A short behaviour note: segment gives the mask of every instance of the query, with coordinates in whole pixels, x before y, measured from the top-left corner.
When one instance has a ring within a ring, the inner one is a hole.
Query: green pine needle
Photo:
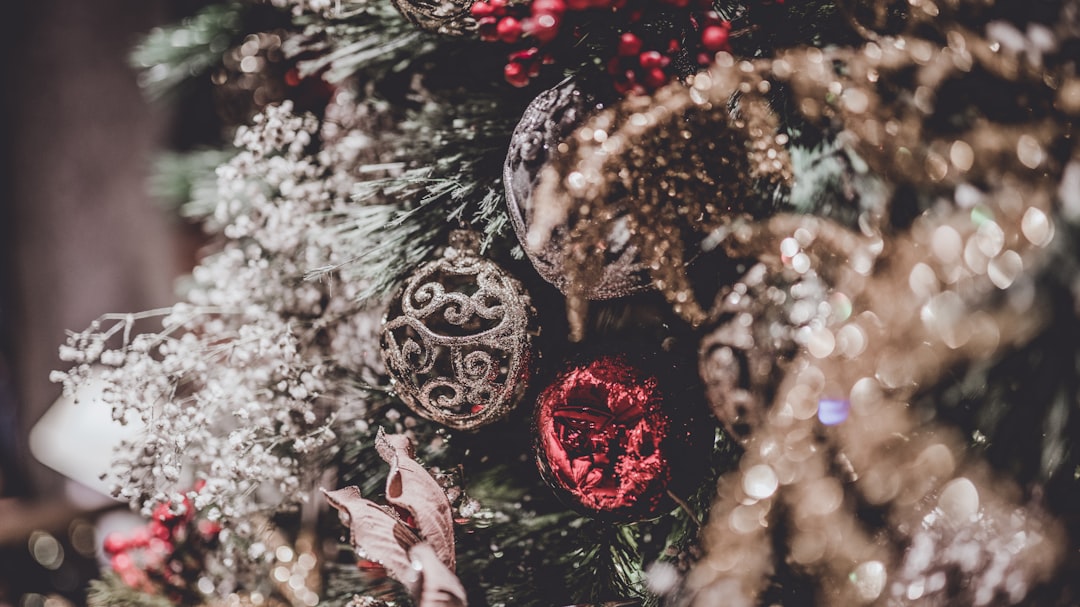
[[[173,603],[164,596],[159,594],[150,594],[137,590],[126,584],[114,573],[108,571],[103,574],[101,579],[91,581],[87,599],[88,607],[174,607]]]
[[[141,70],[140,82],[150,98],[159,98],[175,92],[185,82],[203,73],[221,61],[222,55],[232,43],[240,27],[244,5],[238,2],[226,2],[219,4],[212,4],[177,25],[165,28],[156,28],[136,47],[131,56],[132,65]]]

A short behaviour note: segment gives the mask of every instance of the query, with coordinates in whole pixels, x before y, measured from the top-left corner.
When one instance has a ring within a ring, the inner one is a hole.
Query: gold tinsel
[[[785,148],[786,136],[777,133],[777,120],[765,99],[771,85],[752,69],[736,68],[729,59],[724,69],[698,75],[689,86],[676,82],[649,96],[631,97],[592,118],[561,146],[553,162],[542,170],[535,198],[546,203],[536,211],[525,246],[541,250],[556,225],[568,228],[566,271],[569,276],[568,308],[572,339],[582,338],[586,306],[585,285],[596,283],[602,272],[603,250],[611,221],[625,216],[631,241],[657,288],[684,320],[698,326],[707,315],[696,299],[684,269],[689,257],[683,242],[709,234],[747,211],[746,201],[757,192],[778,190],[788,182],[791,172]]]
[[[1072,136],[1080,92],[1076,75],[1067,69],[1045,70],[1034,53],[1010,52],[966,29],[942,25],[944,45],[913,37],[878,37],[861,48],[824,51],[814,48],[790,50],[771,61],[738,66],[790,87],[804,116],[838,125],[841,137],[891,186],[907,185],[940,201],[900,234],[884,224],[887,208],[863,214],[858,234],[823,219],[780,215],[733,230],[724,245],[731,256],[757,257],[773,276],[792,272],[792,255],[806,256],[798,275],[822,275],[832,291],[850,302],[853,312],[809,326],[795,358],[750,367],[751,382],[777,385],[770,407],[742,418],[749,426],[739,469],[722,477],[703,537],[706,554],[689,576],[684,602],[699,605],[756,600],[764,590],[777,557],[817,578],[821,604],[906,604],[923,596],[925,579],[908,579],[904,568],[914,534],[938,524],[945,538],[958,533],[981,534],[996,542],[1013,538],[1009,596],[1020,596],[1049,576],[1063,554],[1058,523],[1020,502],[1014,484],[994,477],[984,464],[966,458],[967,444],[954,430],[916,418],[908,403],[921,387],[935,384],[949,368],[966,361],[983,360],[1027,342],[1045,321],[1037,299],[1025,305],[995,296],[1047,262],[1044,250],[1053,241],[1055,209],[1065,171],[1080,168],[1080,154]],[[1030,115],[1024,123],[1000,124],[980,115],[948,134],[935,129],[932,119],[945,86],[975,73],[1024,88]],[[814,417],[822,398],[842,398],[851,404],[846,422],[824,430]],[[989,577],[973,579],[954,600],[985,601],[1007,588]],[[870,504],[882,510],[893,535],[878,534],[856,514],[856,503]],[[724,324],[702,341],[703,357],[734,347]],[[786,555],[775,556],[769,530],[778,515],[786,518]],[[702,359],[703,380],[722,388],[726,380],[722,363]],[[914,22],[938,15],[938,7],[924,0],[911,3]],[[761,298],[760,280],[749,277],[728,292]],[[729,392],[713,403],[721,417],[733,413]],[[751,339],[747,348],[777,354],[774,344]]]

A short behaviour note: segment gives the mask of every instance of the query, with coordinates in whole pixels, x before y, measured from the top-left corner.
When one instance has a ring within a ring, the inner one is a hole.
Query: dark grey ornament
[[[540,93],[527,108],[513,134],[504,167],[504,179],[509,215],[520,243],[539,275],[566,294],[576,287],[586,298],[596,300],[617,298],[650,288],[651,281],[646,268],[639,261],[637,251],[630,243],[629,228],[625,217],[616,217],[607,232],[603,270],[584,285],[571,285],[564,267],[567,227],[557,227],[546,245],[536,251],[527,245],[527,234],[536,209],[545,202],[534,197],[541,170],[551,157],[559,153],[559,144],[564,141],[595,112],[602,108],[592,96],[582,91],[572,81]]]
[[[382,329],[381,344],[384,357],[396,393],[419,415],[455,429],[472,430],[503,417],[519,400],[527,382],[531,355],[530,299],[518,281],[493,262],[479,256],[479,237],[475,232],[459,230],[453,232],[442,258],[424,264],[406,282],[391,301]]]

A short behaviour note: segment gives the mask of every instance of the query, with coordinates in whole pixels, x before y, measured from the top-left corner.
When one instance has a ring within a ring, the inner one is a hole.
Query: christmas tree
[[[107,315],[63,344],[55,380],[75,396],[96,381],[116,420],[142,430],[119,447],[108,475],[116,495],[149,518],[145,528],[105,539],[110,568],[89,592],[92,605],[1065,605],[1077,602],[1078,435],[1080,155],[1074,126],[1080,114],[1080,2],[942,2],[611,0],[393,0],[274,0],[212,4],[182,23],[150,33],[133,55],[153,96],[211,85],[229,144],[162,160],[160,181],[212,242],[183,287],[183,301],[165,310]]]

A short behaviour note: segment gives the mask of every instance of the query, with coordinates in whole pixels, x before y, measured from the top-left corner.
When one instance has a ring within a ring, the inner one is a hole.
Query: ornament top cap
[[[447,249],[445,255],[450,258],[456,257],[460,255],[468,255],[475,256],[479,254],[480,250],[480,234],[476,231],[465,229],[454,229],[449,235]]]

